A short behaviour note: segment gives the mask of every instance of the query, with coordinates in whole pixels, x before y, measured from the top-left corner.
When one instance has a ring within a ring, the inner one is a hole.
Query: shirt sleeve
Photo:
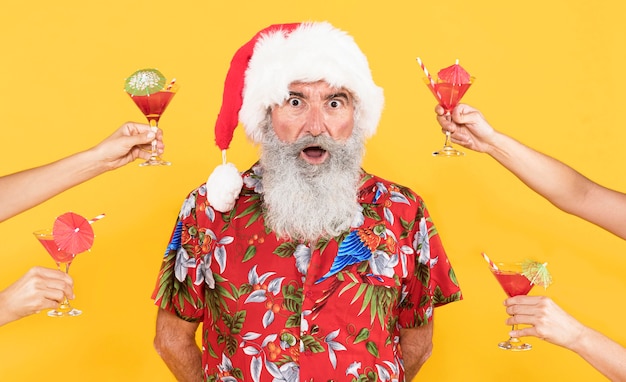
[[[202,251],[199,232],[196,219],[196,206],[193,202],[193,208],[189,208],[191,202],[195,200],[194,192],[188,196],[180,212],[165,253],[158,276],[156,286],[152,295],[156,305],[163,309],[173,313],[184,320],[196,322],[202,319],[204,312],[204,258]]]
[[[400,326],[406,328],[424,325],[432,320],[433,308],[452,302],[462,300],[462,295],[455,273],[443,247],[440,237],[422,199],[417,197],[418,207],[413,226],[408,237],[411,247],[414,251],[413,256],[407,259],[411,263],[409,267],[412,272],[408,275],[403,293],[404,299],[401,304],[401,310],[399,320]]]

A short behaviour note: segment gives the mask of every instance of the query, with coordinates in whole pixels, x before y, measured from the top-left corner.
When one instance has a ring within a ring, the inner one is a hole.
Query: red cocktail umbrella
[[[58,247],[62,250],[72,254],[76,254],[81,253],[90,249],[93,243],[94,237],[94,233],[89,221],[83,217],[70,211],[57,217],[54,223],[53,228],[54,241]]]
[[[459,65],[457,60],[455,64],[440,70],[438,73],[438,78],[440,82],[443,82],[455,84],[466,84],[471,82],[471,77],[469,73],[463,68]]]

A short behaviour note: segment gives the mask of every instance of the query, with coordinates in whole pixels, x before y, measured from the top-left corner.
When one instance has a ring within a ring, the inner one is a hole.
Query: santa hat
[[[374,134],[379,122],[384,102],[383,91],[373,81],[367,59],[351,36],[326,22],[308,22],[310,23],[280,24],[270,26],[257,33],[251,40],[240,48],[233,57],[225,82],[222,105],[215,126],[215,137],[218,147],[222,150],[223,164],[217,167],[207,181],[207,199],[216,210],[226,212],[232,209],[243,184],[241,177],[235,166],[226,162],[226,153],[239,121],[243,124],[247,137],[254,143],[262,143],[263,135],[262,125],[270,108],[284,102],[289,96],[289,85],[294,82],[312,82],[323,80],[333,87],[344,88],[351,92],[355,100],[356,118],[367,139]]]

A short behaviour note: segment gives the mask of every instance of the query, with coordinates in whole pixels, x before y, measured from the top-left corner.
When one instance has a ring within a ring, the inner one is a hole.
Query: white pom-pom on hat
[[[221,212],[226,212],[231,210],[234,206],[243,186],[243,181],[241,175],[233,163],[223,163],[215,168],[209,177],[206,183],[207,194],[207,198],[210,202],[213,208]]]

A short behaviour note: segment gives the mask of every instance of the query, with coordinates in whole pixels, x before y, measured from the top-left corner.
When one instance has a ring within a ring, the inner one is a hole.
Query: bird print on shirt
[[[337,254],[329,271],[314,283],[318,284],[330,277],[336,274],[349,265],[357,264],[363,261],[370,259],[380,243],[381,237],[375,233],[373,229],[369,228],[360,228],[350,232],[339,246]]]

